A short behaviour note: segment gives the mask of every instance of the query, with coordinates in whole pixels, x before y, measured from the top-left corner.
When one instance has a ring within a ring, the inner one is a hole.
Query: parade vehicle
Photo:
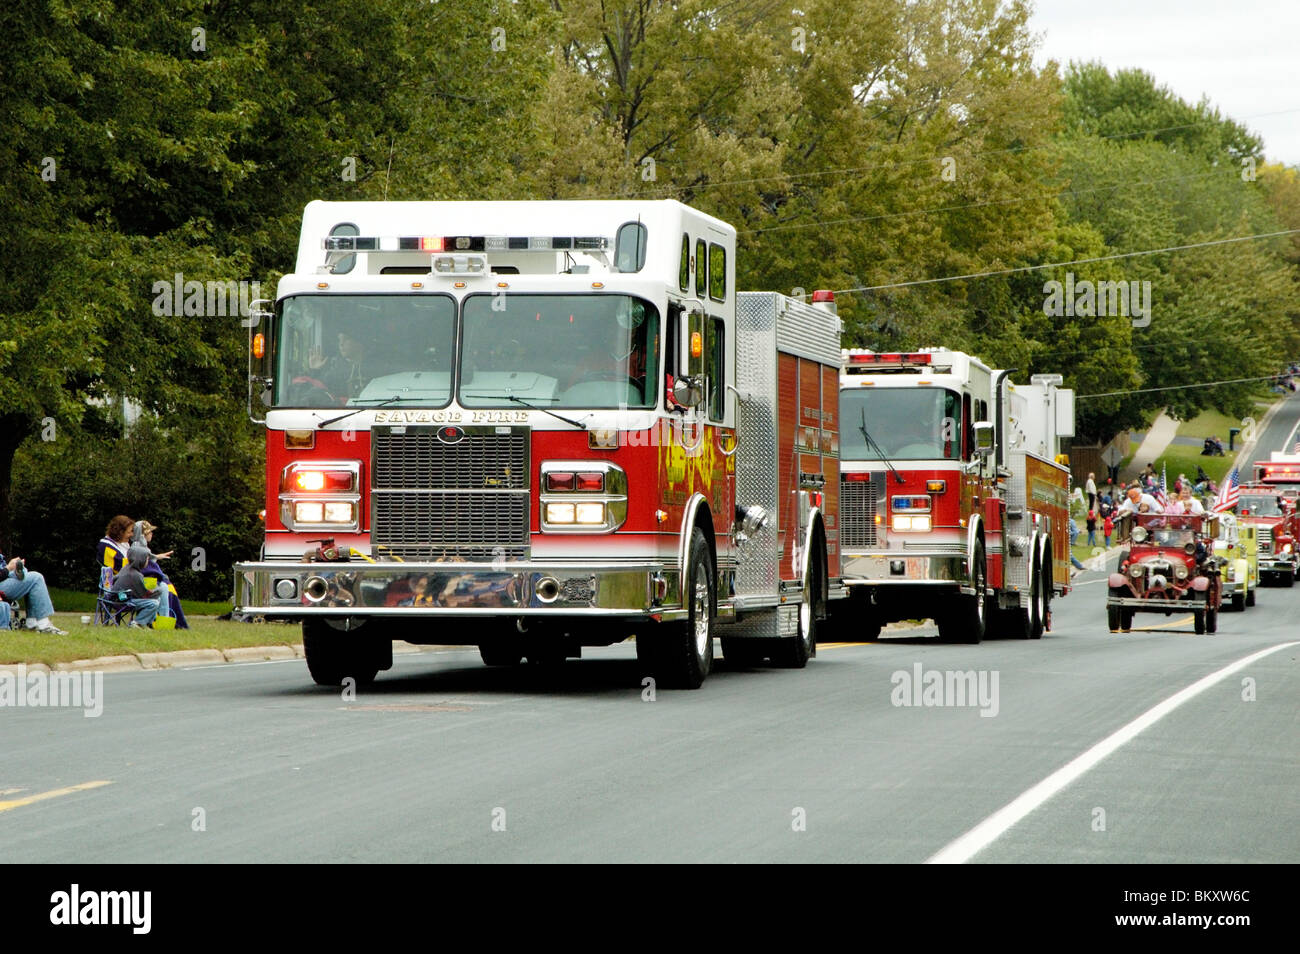
[[[1110,631],[1129,632],[1135,612],[1193,612],[1196,634],[1215,633],[1222,592],[1219,565],[1213,551],[1215,515],[1172,514],[1134,514],[1128,550],[1122,554],[1117,572],[1109,574],[1107,608]]]
[[[1060,375],[1035,375],[1027,385],[1011,383],[1011,370],[993,370],[972,355],[939,348],[903,353],[882,353],[858,349],[844,351],[840,401],[841,429],[840,539],[844,582],[851,599],[833,610],[848,623],[844,638],[874,638],[884,623],[903,619],[934,618],[942,640],[977,643],[989,632],[1036,639],[1050,628],[1050,600],[1070,591],[1068,516],[1070,475],[1060,442],[1074,433],[1073,392],[1059,387]]]
[[[1293,497],[1300,493],[1300,454],[1290,454],[1273,451],[1268,461],[1256,461],[1253,465],[1254,475],[1251,483],[1274,488],[1280,493]]]
[[[1297,543],[1300,538],[1300,514],[1297,514],[1295,498],[1287,496],[1286,489],[1275,484],[1249,484],[1240,486],[1237,509],[1241,525],[1254,527],[1257,533],[1258,567],[1261,580],[1287,587],[1293,586],[1296,576],[1300,574],[1300,556],[1297,552]]]
[[[1238,612],[1256,604],[1256,592],[1259,581],[1257,530],[1253,524],[1241,521],[1231,512],[1217,514],[1217,533],[1214,543],[1214,554],[1219,559],[1221,568],[1221,599]]]
[[[300,619],[309,673],[319,684],[369,680],[392,663],[392,642],[477,645],[486,664],[553,663],[634,636],[639,662],[661,685],[697,688],[712,669],[715,633],[729,662],[802,667],[815,652],[818,621],[842,592],[836,534],[840,321],[828,292],[807,303],[777,293],[736,292],[734,228],[674,201],[313,202],[306,207],[295,270],[280,280],[273,309],[259,310],[250,321],[250,413],[266,429],[266,531],[260,560],[235,566],[235,607],[241,615]]]

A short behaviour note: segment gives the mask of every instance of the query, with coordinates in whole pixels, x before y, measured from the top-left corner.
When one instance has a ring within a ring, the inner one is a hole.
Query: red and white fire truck
[[[1257,473],[1262,464],[1273,477],[1267,482],[1244,484],[1240,487],[1236,511],[1242,525],[1256,527],[1258,551],[1258,570],[1261,582],[1272,582],[1291,588],[1300,572],[1300,515],[1297,511],[1295,492],[1283,478],[1290,475],[1284,470],[1280,472],[1268,466],[1277,461],[1256,463]]]
[[[558,660],[635,635],[639,661],[665,685],[697,688],[712,668],[715,625],[729,662],[803,666],[815,650],[817,621],[842,594],[836,540],[840,322],[830,302],[811,305],[774,293],[737,293],[734,228],[674,201],[316,202],[305,209],[295,271],[280,280],[274,309],[257,312],[250,334],[250,406],[267,427],[266,535],[260,561],[235,566],[237,613],[301,618],[308,666],[316,683],[365,682],[391,665],[394,638],[422,644],[476,644],[489,666]]]
[[[1253,463],[1254,475],[1251,483],[1276,488],[1277,492],[1292,497],[1300,493],[1300,454],[1289,454],[1275,451],[1270,454],[1270,459],[1266,461],[1257,461]]]
[[[1059,442],[1073,433],[1073,392],[1059,387],[1060,375],[1035,375],[1029,385],[1012,385],[1009,370],[994,370],[966,353],[934,348],[908,353],[844,352],[841,399],[841,457],[840,538],[843,579],[853,598],[835,612],[836,624],[854,627],[859,638],[873,638],[886,621],[931,617],[944,640],[977,643],[990,631],[1037,639],[1050,627],[1050,598],[1070,591],[1068,523],[1069,474]]]

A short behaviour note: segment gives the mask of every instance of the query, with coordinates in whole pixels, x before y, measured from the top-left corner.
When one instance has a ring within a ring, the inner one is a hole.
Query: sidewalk
[[[1176,435],[1179,423],[1171,418],[1162,410],[1152,424],[1127,467],[1120,473],[1121,481],[1129,481],[1135,479],[1147,463],[1153,462],[1159,458],[1173,441]]]

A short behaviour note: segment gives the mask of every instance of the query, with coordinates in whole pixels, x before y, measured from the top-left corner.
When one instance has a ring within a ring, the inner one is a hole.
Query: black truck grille
[[[489,561],[527,558],[529,550],[529,431],[525,428],[512,428],[501,434],[496,427],[461,428],[462,435],[456,443],[445,443],[438,435],[456,437],[440,427],[407,427],[403,429],[378,429],[373,433],[372,498],[372,542],[378,556],[392,554],[408,560],[436,560]]]
[[[877,508],[877,490],[874,482],[869,480],[842,480],[840,486],[839,507],[841,549],[876,547],[878,543],[876,518]]]

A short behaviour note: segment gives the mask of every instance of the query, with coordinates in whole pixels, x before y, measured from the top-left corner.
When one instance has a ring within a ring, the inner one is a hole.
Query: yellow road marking
[[[1189,615],[1184,618],[1163,624],[1153,624],[1148,626],[1138,627],[1132,627],[1133,630],[1146,630],[1181,627],[1193,622],[1195,616]]]
[[[110,780],[95,780],[72,786],[36,794],[23,798],[4,801],[0,801],[0,812],[80,791],[92,789],[112,784]]]
[[[847,647],[869,645],[873,642],[839,642],[817,643],[818,650],[825,649],[842,648]]]

